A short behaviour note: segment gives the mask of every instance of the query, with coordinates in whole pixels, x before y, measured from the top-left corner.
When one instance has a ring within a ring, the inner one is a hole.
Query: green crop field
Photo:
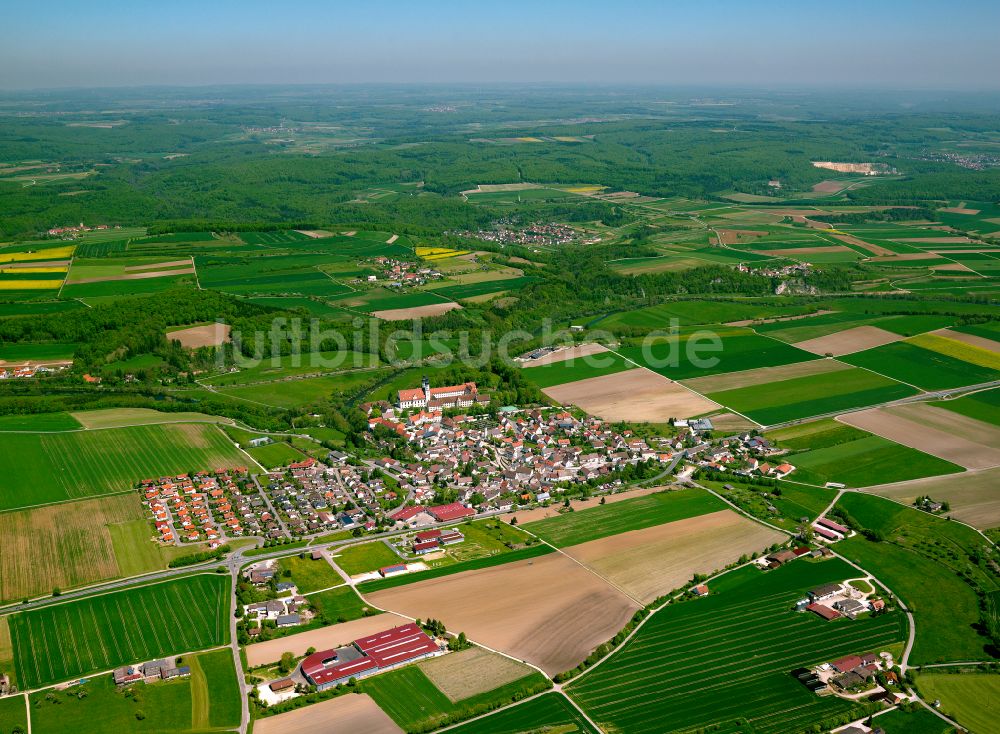
[[[109,669],[124,663],[144,661],[169,654],[178,654],[225,644],[228,640],[228,620],[230,581],[227,576],[203,574],[58,604],[12,615],[9,622],[14,650],[16,672],[23,687],[32,688],[72,679],[92,672]]]
[[[248,454],[262,466],[268,469],[277,469],[302,460],[307,457],[297,449],[282,441],[277,441],[268,445],[246,449]]]
[[[979,634],[979,610],[975,590],[958,575],[964,574],[988,592],[997,590],[996,581],[981,570],[970,558],[970,554],[981,555],[986,552],[985,541],[972,529],[875,496],[852,493],[841,496],[838,505],[863,527],[878,532],[886,541],[875,543],[858,536],[836,543],[837,551],[865,568],[883,582],[911,608],[916,616],[916,639],[910,659],[911,664],[985,659],[987,639]]]
[[[793,611],[792,606],[809,589],[825,582],[838,581],[857,575],[857,571],[836,558],[819,562],[799,560],[768,573],[746,566],[711,584],[709,597],[668,606],[651,616],[637,634],[591,673],[569,684],[566,690],[597,723],[607,730],[635,733],[683,731],[711,727],[727,732],[743,731],[787,733],[802,731],[827,717],[846,714],[853,704],[835,697],[818,698],[788,673],[794,669],[826,662],[848,654],[877,652],[904,639],[906,618],[897,612],[872,618],[827,622],[810,613]]]
[[[747,387],[710,393],[708,397],[741,413],[764,425],[771,425],[792,420],[827,414],[848,409],[873,405],[915,394],[917,389],[866,370],[856,369],[819,374]]]
[[[503,291],[518,290],[538,280],[538,278],[531,276],[520,277],[487,281],[464,284],[434,289],[434,292],[455,300],[469,298]]]
[[[313,560],[308,553],[305,557],[295,556],[284,557],[279,560],[279,566],[282,577],[288,577],[297,587],[299,592],[303,594],[329,588],[343,584],[343,580],[325,559]]]
[[[558,547],[566,547],[632,530],[636,530],[725,509],[726,505],[714,496],[699,489],[684,489],[661,492],[602,505],[593,500],[593,506],[558,516],[525,524],[523,528]]]
[[[782,458],[797,467],[792,476],[796,481],[821,485],[827,482],[839,482],[854,488],[962,472],[963,468],[945,460],[893,442],[876,435],[868,435],[860,438],[839,443],[833,446],[792,454]]]
[[[71,360],[78,345],[72,344],[50,343],[21,343],[17,344],[0,344],[0,359],[10,363],[16,363],[31,360],[38,361],[61,360]]]
[[[255,383],[311,374],[328,373],[337,370],[347,371],[361,368],[376,367],[379,363],[379,357],[375,354],[345,350],[328,350],[319,352],[306,352],[296,355],[280,355],[263,359],[258,363],[254,360],[234,365],[240,369],[236,372],[227,372],[202,379],[203,383],[217,387]]]
[[[189,658],[191,670],[192,720],[192,730],[220,729],[234,729],[240,727],[242,703],[233,654],[230,649],[222,649],[196,655]]]
[[[930,404],[973,419],[1000,426],[1000,388],[980,392],[976,392],[956,399],[930,402]]]
[[[8,434],[0,443],[0,464],[7,467],[4,487],[0,492],[0,509],[11,509],[128,490],[143,479],[198,470],[210,470],[247,465],[247,461],[215,426],[203,424],[163,424],[67,433],[39,434]]]
[[[367,543],[349,546],[338,549],[333,556],[335,563],[346,573],[352,576],[378,570],[383,567],[397,564],[402,562],[399,556],[394,552],[382,541],[375,541]]]
[[[499,706],[544,690],[552,684],[542,674],[534,671],[518,680],[493,690],[454,702],[442,693],[418,666],[410,666],[362,680],[358,686],[361,691],[370,695],[387,714],[406,731],[425,731],[485,713]]]
[[[32,303],[0,303],[0,318],[22,316],[43,315],[76,311],[87,308],[77,301],[45,301]]]
[[[779,341],[738,329],[719,331],[719,342],[709,337],[701,338],[696,334],[686,334],[657,341],[648,347],[624,347],[618,350],[622,355],[671,379],[676,380],[747,370],[762,367],[790,364],[817,359],[815,355]],[[717,330],[705,330],[706,335],[716,334]]]
[[[509,708],[504,709],[474,722],[461,725],[451,730],[455,734],[526,734],[530,732],[550,732],[562,734],[598,734],[562,694],[554,692],[546,694]]]
[[[75,430],[82,428],[80,423],[68,413],[62,412],[60,413],[47,413],[0,416],[0,431],[57,432]]]
[[[612,314],[593,325],[599,328],[613,330],[617,326],[663,329],[669,328],[672,319],[677,319],[681,326],[697,324],[719,324],[731,321],[800,315],[809,312],[810,307],[784,305],[777,303],[745,303],[718,301],[693,300],[671,302],[655,306]]]
[[[950,674],[946,672],[927,672],[920,673],[917,679],[917,686],[921,696],[928,701],[941,700],[941,711],[948,715],[960,724],[977,734],[995,731],[1000,717],[1000,674],[970,673]]]
[[[928,390],[938,390],[983,383],[1000,379],[1000,371],[977,365],[906,342],[898,342],[842,357],[842,361],[861,367],[865,367],[898,380]]]
[[[553,363],[535,367],[528,367],[523,370],[523,376],[541,388],[545,388],[595,377],[617,373],[636,367],[618,354],[612,353],[601,353],[589,357]]]

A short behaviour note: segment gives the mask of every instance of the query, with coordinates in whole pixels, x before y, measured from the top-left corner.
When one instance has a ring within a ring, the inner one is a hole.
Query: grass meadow
[[[191,667],[190,678],[130,687],[128,696],[115,686],[108,674],[60,692],[32,694],[32,731],[41,734],[61,734],[67,730],[87,734],[141,731],[150,734],[194,734],[198,732],[223,731],[238,728],[241,716],[241,704],[233,657],[228,649],[184,657],[184,663]]]
[[[595,499],[592,507],[525,524],[523,528],[557,547],[566,547],[632,530],[637,530],[725,509],[726,504],[712,495],[699,489],[682,489],[655,493],[600,506]]]
[[[13,615],[9,621],[14,652],[15,669],[22,687],[33,688],[71,679],[126,663],[143,661],[169,654],[178,654],[225,644],[228,640],[228,621],[230,581],[227,576],[202,574],[57,604]]]
[[[977,596],[973,587],[958,575],[965,574],[988,591],[996,591],[996,582],[969,560],[968,553],[981,553],[985,541],[972,529],[875,496],[850,493],[842,497],[837,506],[847,511],[862,527],[877,531],[886,539],[882,542],[873,542],[858,536],[836,543],[837,551],[863,567],[884,583],[912,609],[916,622],[916,640],[909,661],[914,664],[988,659],[989,655],[983,650],[988,640],[977,632],[980,616]]]
[[[927,701],[940,700],[942,711],[973,732],[987,732],[994,731],[1000,718],[1000,674],[972,673],[950,674],[946,672],[929,672],[921,672],[917,679],[917,687],[922,697]]]
[[[382,541],[374,541],[361,544],[348,546],[338,549],[333,557],[335,563],[346,573],[352,576],[378,570],[383,567],[397,564],[402,562],[399,556]]]
[[[279,559],[279,567],[283,577],[288,576],[297,587],[300,593],[307,593],[329,588],[343,584],[343,580],[325,559],[313,560],[309,554],[305,554],[304,558],[297,555]]]
[[[333,624],[357,619],[365,615],[369,610],[373,613],[377,613],[365,604],[351,586],[343,585],[338,587],[314,593],[310,593],[308,597],[309,604],[316,609],[327,624]]]
[[[210,470],[247,465],[247,460],[215,426],[203,424],[164,424],[79,432],[47,434],[9,434],[0,443],[0,464],[6,467],[4,491],[0,495],[0,511],[129,490],[143,479],[198,470]]]
[[[567,691],[604,730],[644,734],[718,727],[718,731],[792,732],[802,730],[828,717],[845,715],[854,705],[840,698],[815,696],[788,673],[795,668],[821,663],[849,654],[879,651],[904,639],[906,618],[900,613],[828,623],[811,614],[794,612],[792,606],[810,587],[855,576],[856,570],[836,559],[815,562],[800,560],[767,573],[745,566],[712,584],[709,597],[670,605],[653,615],[631,640],[590,673],[569,684]]]

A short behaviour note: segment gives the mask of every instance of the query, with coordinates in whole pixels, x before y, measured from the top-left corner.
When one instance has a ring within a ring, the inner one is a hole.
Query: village
[[[599,237],[582,238],[578,231],[567,225],[555,223],[536,223],[520,226],[515,220],[502,219],[495,222],[492,229],[482,229],[475,231],[461,231],[449,233],[459,237],[476,239],[501,244],[532,245],[548,246],[568,243],[591,244],[601,241]]]

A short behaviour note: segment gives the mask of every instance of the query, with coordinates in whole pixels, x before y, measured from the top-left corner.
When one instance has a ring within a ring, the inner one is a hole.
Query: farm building
[[[815,602],[810,604],[806,608],[806,610],[811,611],[827,621],[831,621],[840,617],[842,614],[831,608]]]
[[[821,517],[816,520],[816,524],[840,534],[847,537],[850,533],[850,529],[825,517]]]
[[[842,585],[838,583],[830,583],[822,585],[811,590],[808,593],[809,598],[815,602],[831,598],[842,591]]]
[[[438,654],[441,648],[414,622],[355,640],[351,645],[343,648],[320,651],[306,657],[301,664],[302,674],[319,690],[324,690],[353,678],[358,678],[393,669],[403,664]]]
[[[383,567],[379,569],[379,574],[384,578],[386,578],[408,572],[405,564],[394,564],[394,565]]]
[[[447,522],[473,516],[476,514],[475,510],[458,502],[454,502],[449,504],[445,505],[431,507],[427,509],[428,513],[438,522]]]
[[[825,528],[818,525],[814,525],[813,530],[816,534],[825,539],[831,541],[836,541],[841,539],[841,536]]]

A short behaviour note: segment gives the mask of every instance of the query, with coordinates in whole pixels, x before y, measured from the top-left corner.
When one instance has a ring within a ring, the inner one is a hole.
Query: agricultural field
[[[993,389],[979,392],[975,392],[952,399],[931,402],[929,405],[947,410],[977,421],[989,423],[995,426],[1000,426],[1000,389]]]
[[[698,331],[657,340],[647,347],[622,347],[619,351],[622,355],[661,374],[670,379],[677,380],[795,363],[816,359],[815,355],[779,341],[758,335],[741,328],[728,327],[704,332],[712,336],[699,335]]]
[[[946,476],[867,487],[868,492],[909,504],[921,496],[930,496],[934,501],[950,503],[948,516],[982,530],[1000,527],[1000,495],[995,488],[1000,485],[1000,468],[964,472],[959,481]]]
[[[1000,717],[1000,675],[993,673],[954,673],[925,671],[920,673],[917,679],[917,687],[922,697],[928,701],[940,700],[942,712],[973,732],[984,733],[994,730]]]
[[[763,425],[773,425],[788,421],[833,413],[854,408],[863,407],[910,396],[918,392],[915,388],[864,369],[853,369],[819,374],[711,393],[707,396],[717,402],[743,414]]]
[[[767,434],[782,446],[798,450],[782,458],[797,467],[791,478],[795,481],[819,485],[831,482],[843,483],[852,488],[961,472],[963,468],[950,462],[852,427],[828,420],[781,430]],[[805,426],[814,429],[806,433]]]
[[[48,593],[57,587],[63,590],[104,580],[135,575],[165,568],[168,561],[193,551],[175,547],[166,548],[152,540],[153,532],[137,493],[128,493],[0,513],[0,532],[6,552],[0,555],[0,601],[11,601]]]
[[[568,558],[558,553],[550,553],[540,557],[430,579],[364,594],[375,606],[412,617],[441,619],[450,630],[460,630],[479,643],[534,664],[552,675],[576,666],[598,645],[616,635],[640,606]]]
[[[83,734],[99,734],[109,731],[133,731],[138,719],[137,712],[142,714],[141,731],[184,734],[199,732],[226,730],[240,726],[240,697],[232,655],[227,649],[185,657],[183,662],[191,668],[190,678],[139,686],[133,689],[135,695],[126,697],[114,684],[109,675],[103,675],[80,686],[52,694],[54,698],[41,693],[32,694],[32,731],[57,734],[70,728]]]
[[[417,665],[433,684],[454,703],[516,681],[530,673],[531,669],[511,659],[478,647],[472,647],[450,655],[423,661]]]
[[[8,467],[6,486],[0,497],[0,511],[131,490],[142,479],[199,470],[208,470],[246,466],[247,461],[215,426],[207,424],[163,424],[101,430],[43,434],[8,434],[0,444],[0,463]]]
[[[590,325],[600,329],[613,331],[619,326],[655,329],[668,329],[675,318],[681,326],[700,324],[721,324],[734,321],[789,317],[809,316],[811,307],[786,305],[776,301],[768,303],[747,303],[701,300],[677,301],[630,311],[614,313]]]
[[[362,389],[368,384],[372,384],[385,377],[387,372],[376,370],[359,370],[331,374],[318,377],[309,377],[286,380],[274,380],[251,385],[239,385],[217,388],[215,392],[242,400],[269,406],[288,409],[297,409],[326,399],[336,392],[350,392]]]
[[[878,716],[874,723],[881,727],[888,734],[952,734],[954,730],[952,726],[935,714],[923,708],[919,704],[915,704],[912,710],[901,707]]]
[[[672,418],[687,418],[711,412],[719,408],[718,404],[655,372],[644,368],[637,368],[545,388],[543,392],[550,398],[560,404],[576,406],[595,416],[611,421],[666,423]]]
[[[903,600],[917,617],[917,634],[910,661],[914,664],[984,659],[987,639],[977,633],[979,614],[977,597],[973,588],[957,574],[964,572],[988,589],[996,588],[996,584],[970,563],[966,557],[968,553],[979,552],[985,541],[971,529],[874,496],[851,493],[841,497],[838,505],[863,527],[876,531],[887,540],[875,543],[858,535],[836,543],[837,551],[870,572]]]
[[[253,731],[257,734],[314,734],[318,731],[330,731],[333,726],[355,734],[404,734],[403,730],[364,692],[340,696],[284,713],[259,719],[254,722]]]
[[[427,676],[421,665],[411,665],[362,680],[357,687],[369,696],[405,731],[424,731],[487,712],[498,706],[544,690],[552,684],[541,674],[524,667],[520,676],[509,682],[489,688],[485,691],[453,701]]]
[[[58,413],[52,413],[0,416],[0,432],[11,431],[50,432],[72,431],[82,428],[81,424],[69,413],[62,412]]]
[[[846,356],[843,360],[854,365],[868,368],[895,379],[928,390],[939,390],[988,382],[1000,379],[1000,356],[981,348],[929,334]]]
[[[0,722],[3,722],[4,730],[9,726],[11,731],[15,731],[18,726],[22,732],[28,732],[28,708],[26,704],[26,698],[22,695],[0,697]]]
[[[552,692],[532,699],[513,707],[506,708],[479,720],[458,726],[453,729],[454,734],[524,734],[535,731],[546,732],[558,732],[562,734],[597,734],[585,719],[569,702],[562,693]]]
[[[874,326],[856,326],[836,333],[795,343],[794,346],[817,355],[838,356],[858,352],[888,344],[901,340],[901,336]]]
[[[1000,466],[1000,427],[974,419],[924,403],[916,403],[892,406],[849,414],[841,417],[841,421],[970,469],[982,469]]]
[[[342,585],[343,580],[325,559],[314,560],[304,552],[299,555],[284,557],[278,560],[278,565],[282,577],[288,577],[297,587],[299,592],[303,594]]]
[[[378,612],[364,603],[352,587],[347,585],[340,585],[323,591],[307,592],[307,596],[309,603],[318,613],[323,621],[329,624],[340,623],[378,614]]]
[[[137,662],[222,645],[228,641],[228,620],[230,581],[226,576],[201,574],[81,599],[14,614],[9,621],[15,656],[15,670],[23,688],[32,688],[74,678],[129,662]]]
[[[239,369],[235,372],[227,372],[199,379],[201,383],[215,387],[243,385],[341,370],[346,371],[354,369],[376,367],[379,363],[379,356],[375,354],[345,350],[329,350],[318,352],[305,352],[298,355],[279,355],[258,361],[251,360],[233,365]]]
[[[563,551],[642,604],[646,605],[691,581],[695,574],[710,575],[741,557],[766,550],[772,544],[782,542],[786,536],[770,528],[745,518],[728,508],[709,513],[566,547]]]
[[[62,362],[72,361],[73,355],[77,347],[77,344],[45,343],[20,343],[18,344],[6,344],[0,345],[0,361],[12,364],[28,362],[33,363]]]
[[[521,528],[560,548],[572,546],[629,531],[638,530],[719,511],[725,509],[726,505],[711,494],[699,489],[681,489],[659,492],[603,505],[594,504],[589,507],[542,520],[524,523]]]
[[[531,367],[525,367],[523,373],[526,379],[543,389],[601,376],[613,374],[636,368],[630,361],[613,352],[604,352],[563,361]]]
[[[880,651],[904,639],[906,618],[896,613],[844,623],[828,623],[811,614],[792,611],[793,602],[814,586],[855,576],[856,570],[835,558],[818,562],[800,560],[764,574],[754,567],[742,567],[710,585],[710,596],[667,606],[652,615],[630,641],[591,671],[567,685],[567,692],[603,729],[636,733],[680,731],[719,726],[721,731],[795,732],[850,711],[853,704],[835,697],[819,698],[788,674],[793,669],[828,661],[844,655]]]
[[[278,469],[307,458],[303,453],[294,447],[282,441],[277,441],[264,446],[246,448],[247,453],[260,465],[270,470]]]

